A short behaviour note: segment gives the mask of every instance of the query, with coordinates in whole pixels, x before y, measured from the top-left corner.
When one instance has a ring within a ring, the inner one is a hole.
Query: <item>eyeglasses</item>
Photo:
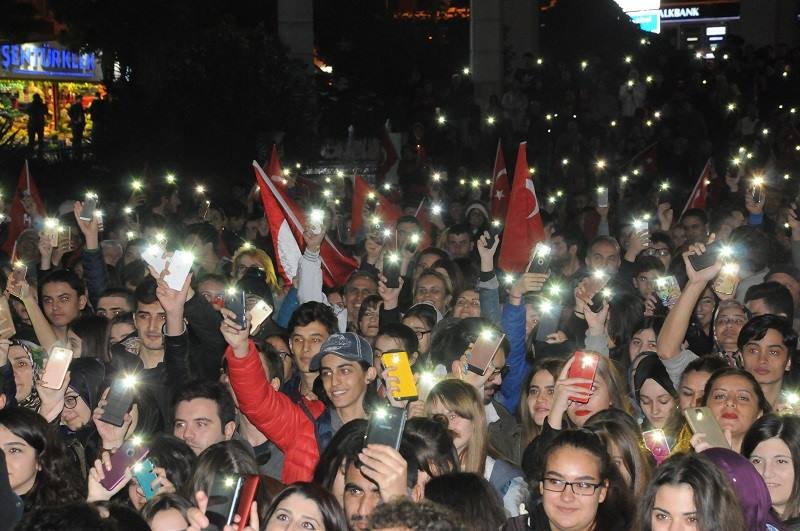
[[[568,482],[560,479],[544,477],[541,480],[544,490],[561,493],[569,486],[572,490],[573,494],[583,496],[592,496],[598,488],[603,484],[599,484],[582,481],[574,482]]]
[[[736,326],[741,326],[745,324],[747,320],[743,317],[733,318],[724,317],[720,318],[715,322],[717,326],[721,327]]]
[[[662,257],[670,256],[670,249],[662,249],[650,248],[643,251],[643,255],[647,256]]]
[[[70,409],[74,409],[77,405],[77,403],[78,397],[69,395],[68,395],[64,397],[64,404],[65,408]]]
[[[431,330],[416,330],[414,331],[417,336],[418,340],[420,340],[421,341],[425,335],[431,332]]]
[[[505,378],[509,372],[510,368],[506,365],[499,369],[495,368],[492,373],[491,376],[492,378],[500,374],[501,378]]]
[[[277,353],[280,358],[282,361],[286,359],[287,357],[291,358],[292,356],[292,354],[290,352],[286,351],[278,351]]]

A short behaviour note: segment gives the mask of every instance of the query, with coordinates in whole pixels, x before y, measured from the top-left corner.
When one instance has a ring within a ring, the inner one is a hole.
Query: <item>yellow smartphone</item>
[[[735,263],[731,262],[725,264],[712,285],[712,290],[718,294],[731,295],[735,292],[739,282],[739,265]]]
[[[418,396],[418,392],[416,384],[411,368],[407,352],[398,350],[384,352],[381,359],[384,366],[389,369],[390,375],[399,379],[398,385],[399,390],[392,394],[394,398],[400,400],[412,399]]]

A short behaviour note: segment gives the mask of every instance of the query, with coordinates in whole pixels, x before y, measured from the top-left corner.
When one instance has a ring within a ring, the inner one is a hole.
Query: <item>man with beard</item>
[[[553,278],[560,278],[564,284],[571,285],[583,276],[583,267],[581,261],[581,255],[584,251],[585,242],[582,236],[579,232],[572,230],[566,229],[554,232],[550,244],[552,252],[552,258],[551,265],[553,272]]]

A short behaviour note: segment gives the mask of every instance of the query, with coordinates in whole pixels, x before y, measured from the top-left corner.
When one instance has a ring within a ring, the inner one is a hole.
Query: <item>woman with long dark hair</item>
[[[332,494],[316,484],[300,482],[289,485],[275,497],[265,516],[265,531],[278,531],[288,529],[313,529],[317,531],[342,531],[348,529],[347,521],[344,512]]]
[[[64,448],[51,426],[38,414],[25,408],[13,407],[0,410],[0,448],[5,454],[7,469],[10,485],[15,494],[23,498],[25,511],[38,507],[81,501],[85,499],[86,489],[65,453]]]

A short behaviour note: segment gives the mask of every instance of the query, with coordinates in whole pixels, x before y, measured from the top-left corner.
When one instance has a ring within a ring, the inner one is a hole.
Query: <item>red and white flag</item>
[[[363,217],[364,206],[368,201],[377,203],[376,214],[380,217],[383,224],[387,226],[392,226],[403,213],[401,208],[387,199],[384,195],[370,188],[369,184],[359,175],[354,176],[352,204],[351,232],[355,233],[361,229],[365,224]],[[369,194],[373,194],[373,198],[368,198]]]
[[[275,253],[274,257],[278,271],[288,287],[297,273],[299,263],[305,243],[302,236],[305,224],[305,215],[300,207],[287,195],[283,189],[269,178],[257,162],[253,161],[255,175],[269,227]],[[342,286],[358,265],[355,259],[342,253],[326,235],[321,246],[320,255],[325,286]]]
[[[505,162],[501,144],[501,140],[498,140],[496,155],[494,166],[490,196],[491,200],[490,205],[490,215],[492,219],[505,219],[508,208],[510,192],[510,186]]]
[[[30,173],[27,158],[20,172],[17,185],[10,209],[10,216],[7,234],[7,239],[2,246],[2,250],[9,254],[12,254],[17,239],[24,230],[33,226],[33,219],[28,213],[23,205],[23,198],[29,196],[32,201],[33,205],[39,216],[45,217],[45,208],[37,187]]]
[[[266,173],[273,182],[277,183],[283,187],[286,185],[283,171],[280,164],[279,156],[276,145],[273,142],[270,158],[266,166],[262,168],[266,171]]]
[[[381,182],[398,183],[397,169],[399,164],[400,134],[390,132],[390,122],[387,120],[382,130],[381,139],[381,146],[384,153],[384,157],[379,166],[376,172],[376,182],[381,183]]]
[[[501,269],[510,272],[519,272],[524,271],[529,262],[531,252],[537,243],[544,240],[545,236],[539,205],[526,157],[526,142],[522,142],[519,147],[515,168],[515,172],[501,244],[498,265]]]
[[[711,158],[709,158],[702,171],[696,183],[688,200],[681,213],[681,218],[687,210],[695,208],[698,209],[705,209],[706,205],[708,187],[713,178],[713,167]]]

